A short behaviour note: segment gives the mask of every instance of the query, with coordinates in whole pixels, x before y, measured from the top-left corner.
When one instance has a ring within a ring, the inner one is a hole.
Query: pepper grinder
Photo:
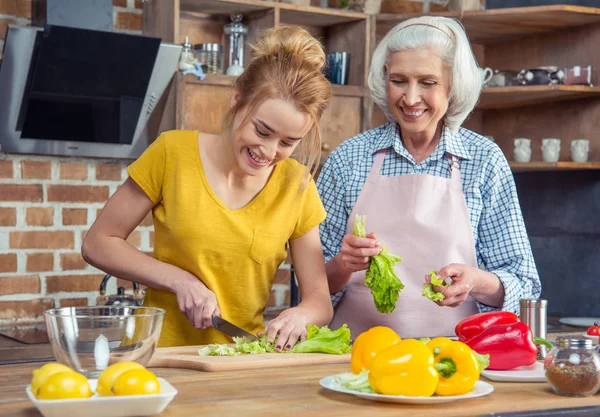
[[[546,338],[547,330],[547,300],[541,299],[526,298],[524,299],[520,299],[520,320],[528,325],[530,328],[534,337]],[[538,347],[537,359],[542,360],[547,356],[548,351],[546,346],[540,345]]]
[[[244,39],[248,32],[248,28],[241,23],[244,15],[238,14],[230,14],[231,23],[225,25],[224,32],[230,37],[229,50],[229,66],[227,69],[226,74],[232,76],[238,76],[242,74],[244,70]]]

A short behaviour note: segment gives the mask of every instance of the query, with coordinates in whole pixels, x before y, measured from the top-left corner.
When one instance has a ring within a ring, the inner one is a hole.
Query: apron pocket
[[[252,245],[250,249],[250,257],[256,262],[260,264],[268,262],[279,256],[282,260],[285,256],[285,242],[284,242],[281,234],[266,231],[259,229],[255,229],[253,239]]]

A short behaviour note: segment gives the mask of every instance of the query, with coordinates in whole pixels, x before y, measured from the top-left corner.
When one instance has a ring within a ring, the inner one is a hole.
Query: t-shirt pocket
[[[250,257],[257,263],[262,264],[271,261],[276,258],[280,257],[282,260],[286,254],[285,246],[286,242],[282,234],[258,229],[254,229],[254,233],[252,245],[250,249]]]

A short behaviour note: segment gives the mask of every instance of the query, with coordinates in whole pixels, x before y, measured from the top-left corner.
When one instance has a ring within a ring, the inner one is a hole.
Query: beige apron
[[[382,244],[388,246],[390,253],[402,256],[404,260],[396,265],[395,270],[405,287],[400,294],[394,311],[390,314],[379,313],[376,309],[371,291],[364,283],[366,270],[354,274],[337,309],[330,327],[335,330],[345,323],[350,327],[352,338],[374,326],[380,325],[392,328],[403,338],[418,337],[453,336],[456,324],[464,318],[479,312],[475,300],[469,296],[465,302],[458,307],[441,307],[421,295],[425,277],[432,268],[438,270],[452,263],[464,264],[477,267],[473,235],[460,178],[458,157],[448,156],[451,179],[425,174],[402,175],[387,177],[379,174],[387,149],[377,151],[371,171],[348,220],[346,233],[352,233],[355,215],[366,215],[366,232],[376,232],[377,240]]]

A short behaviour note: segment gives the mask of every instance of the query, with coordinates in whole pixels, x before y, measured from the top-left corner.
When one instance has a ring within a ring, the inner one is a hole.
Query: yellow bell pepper
[[[476,355],[474,351],[464,343],[459,341],[455,341],[442,337],[432,339],[426,345],[430,349],[434,356],[435,368],[440,375],[438,384],[435,390],[436,394],[441,396],[462,395],[470,392],[479,378],[481,368]]]
[[[391,346],[377,354],[371,362],[371,368],[368,376],[369,382],[374,392],[386,395],[421,396],[432,396],[439,382],[439,375],[434,366],[434,359],[432,351],[423,343],[414,339],[405,339]]]
[[[401,339],[399,335],[392,329],[384,326],[376,326],[360,334],[354,341],[352,346],[351,363],[351,370],[355,375],[366,369],[370,369],[371,362],[375,355],[388,347],[398,343]]]

